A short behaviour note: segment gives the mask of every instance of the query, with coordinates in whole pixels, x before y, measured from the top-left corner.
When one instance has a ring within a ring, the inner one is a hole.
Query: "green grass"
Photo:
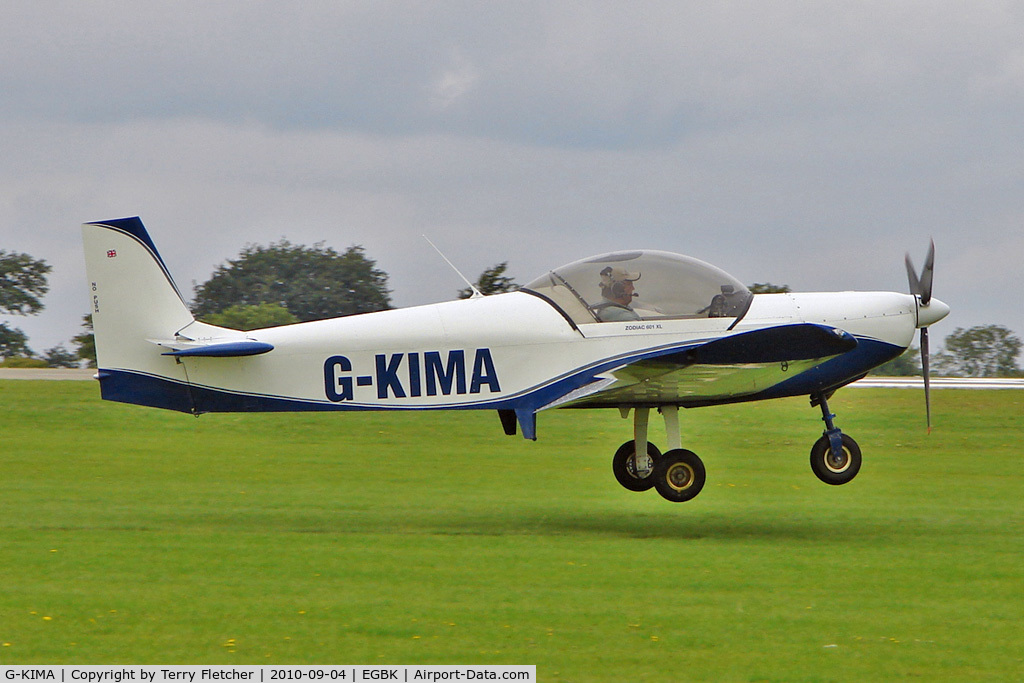
[[[697,500],[677,505],[619,488],[610,471],[610,456],[632,429],[615,411],[555,411],[541,415],[538,443],[505,437],[493,413],[186,415],[100,402],[93,383],[5,381],[0,391],[0,663],[136,663],[536,664],[542,681],[636,681],[1021,680],[1024,676],[1024,479],[1020,464],[1024,393],[943,390],[934,396],[936,431],[925,435],[921,395],[906,390],[845,390],[832,401],[840,425],[860,442],[866,461],[856,481],[839,488],[818,483],[809,470],[808,451],[821,430],[820,413],[799,399],[682,412],[683,444],[703,455],[709,482]]]

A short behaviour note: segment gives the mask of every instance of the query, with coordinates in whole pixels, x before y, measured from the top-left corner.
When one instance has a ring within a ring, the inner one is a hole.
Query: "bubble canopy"
[[[663,251],[640,250],[608,253],[580,260],[555,269],[527,284],[522,288],[545,298],[578,324],[618,321],[702,318],[738,318],[746,312],[753,295],[741,282],[718,268],[695,258]]]

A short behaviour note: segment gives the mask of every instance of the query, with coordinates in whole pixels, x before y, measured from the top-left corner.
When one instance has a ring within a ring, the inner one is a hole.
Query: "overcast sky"
[[[576,258],[618,249],[653,248],[688,254],[717,265],[748,284],[767,281],[809,291],[854,289],[906,291],[905,251],[921,266],[931,236],[937,245],[935,294],[954,309],[932,334],[939,341],[956,328],[996,322],[1024,334],[1024,4],[1017,2],[598,2],[200,2],[32,2],[4,2],[0,32],[0,248],[43,258],[54,268],[42,315],[1,319],[25,331],[37,352],[71,340],[88,308],[79,224],[139,214],[185,293],[248,243],[323,241],[339,250],[358,243],[388,273],[396,306],[451,300],[463,285],[420,236],[426,234],[470,277],[505,259],[520,284]]]

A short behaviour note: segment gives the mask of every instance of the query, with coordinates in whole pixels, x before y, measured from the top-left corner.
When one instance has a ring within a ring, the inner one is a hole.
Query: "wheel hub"
[[[666,478],[670,486],[677,491],[682,491],[687,489],[693,484],[695,477],[692,467],[685,463],[676,463],[669,468],[666,474]]]
[[[833,472],[840,473],[846,470],[850,465],[851,459],[848,451],[844,448],[841,453],[837,454],[830,450],[826,453],[825,462],[827,468]]]
[[[647,478],[651,473],[655,463],[648,453],[640,456],[634,455],[627,460],[627,471],[633,476],[639,479]]]

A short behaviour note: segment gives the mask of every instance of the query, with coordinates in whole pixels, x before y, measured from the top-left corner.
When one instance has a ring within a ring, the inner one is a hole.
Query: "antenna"
[[[484,296],[477,288],[474,284],[470,282],[426,235],[421,235],[452,269],[469,287],[472,291],[471,299],[480,298]]]

